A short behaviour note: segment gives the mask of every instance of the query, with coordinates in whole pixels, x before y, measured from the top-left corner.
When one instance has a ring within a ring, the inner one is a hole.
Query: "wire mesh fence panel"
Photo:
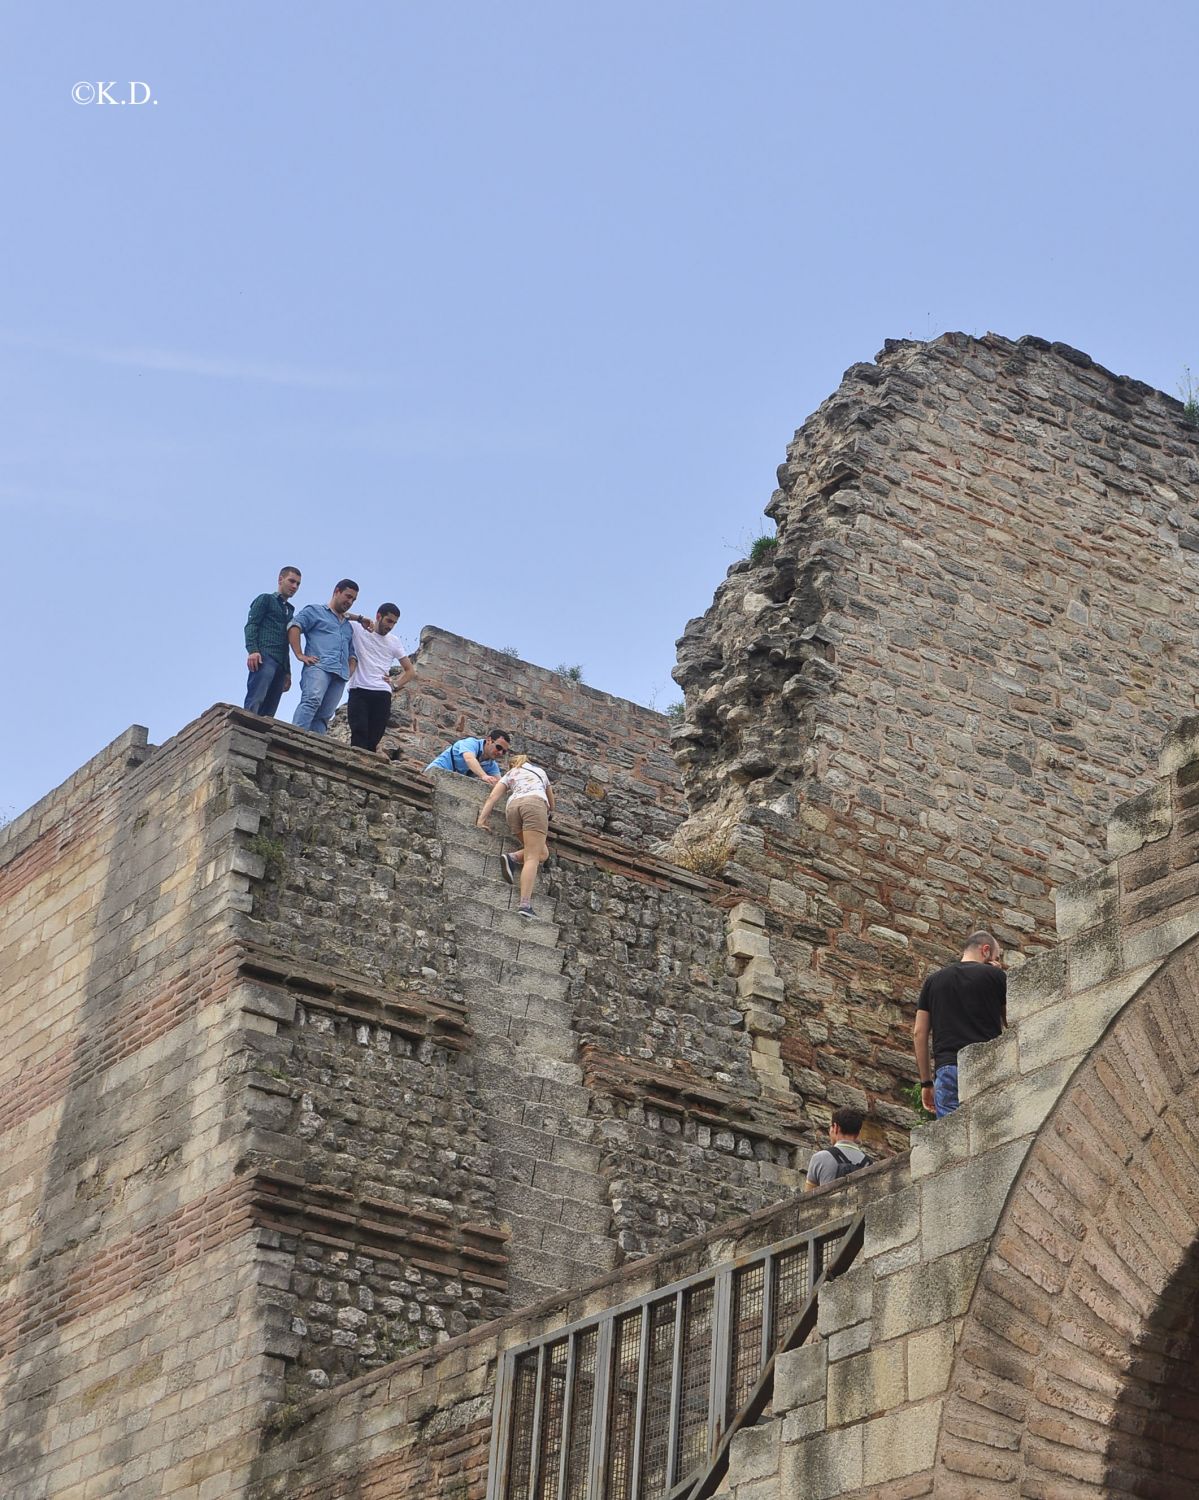
[[[607,1465],[604,1500],[631,1500],[632,1469],[637,1401],[638,1373],[642,1312],[638,1310],[619,1319],[615,1330]]]
[[[559,1500],[560,1459],[563,1440],[563,1421],[568,1359],[568,1339],[562,1339],[548,1346],[543,1377],[541,1420],[538,1435],[539,1458],[538,1463],[537,1500]]]
[[[680,1383],[677,1458],[673,1477],[682,1478],[706,1456],[711,1390],[713,1320],[715,1297],[714,1283],[695,1287],[684,1296],[683,1345]]]
[[[593,1427],[598,1328],[592,1327],[579,1334],[576,1343],[574,1379],[571,1397],[565,1492],[563,1500],[588,1500],[587,1485],[590,1448]]]
[[[514,1377],[511,1455],[507,1500],[529,1500],[537,1378],[538,1350],[533,1350],[517,1358]]]
[[[497,1390],[487,1500],[661,1500],[682,1480],[721,1473],[731,1429],[756,1418],[762,1401],[749,1404],[772,1354],[810,1326],[797,1320],[814,1315],[814,1296],[827,1271],[841,1272],[861,1247],[861,1215],[774,1245],[739,1263],[717,1266],[567,1328],[548,1329],[535,1343],[505,1353]]]
[[[771,1348],[775,1345],[801,1311],[809,1295],[809,1246],[806,1242],[776,1256],[774,1264],[775,1281],[772,1326],[770,1333]]]
[[[818,1239],[815,1246],[816,1270],[817,1277],[823,1274],[827,1267],[835,1257],[844,1235],[844,1230],[836,1234]]]
[[[760,1262],[739,1269],[735,1274],[733,1286],[733,1307],[731,1333],[733,1354],[728,1409],[730,1414],[737,1412],[747,1399],[762,1369],[764,1292],[765,1288],[764,1265]]]
[[[675,1297],[653,1304],[650,1313],[650,1335],[647,1377],[640,1500],[658,1500],[668,1485],[667,1461],[671,1408],[676,1309]]]

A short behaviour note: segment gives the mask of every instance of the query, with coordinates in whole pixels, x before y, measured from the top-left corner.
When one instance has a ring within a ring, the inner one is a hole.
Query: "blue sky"
[[[8,9],[0,118],[8,144],[0,257],[0,490],[5,590],[29,626],[32,660],[11,686],[0,753],[0,813],[20,811],[134,721],[160,742],[216,700],[241,701],[245,607],[287,561],[305,570],[299,602],[325,599],[341,574],[357,577],[367,604],[398,598],[407,644],[431,622],[543,664],[581,663],[591,685],[661,707],[673,700],[674,640],[756,534],[790,435],[854,361],[872,358],[886,337],[993,331],[1066,340],[1110,367],[1176,392],[1186,364],[1198,369],[1194,70],[1199,9],[1185,4],[778,4],[769,0],[463,4],[67,1]],[[75,104],[76,82],[148,83],[156,105]]]

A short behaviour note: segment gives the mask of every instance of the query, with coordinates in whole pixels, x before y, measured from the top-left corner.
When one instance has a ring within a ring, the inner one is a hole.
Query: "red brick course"
[[[172,1274],[186,1263],[253,1228],[252,1180],[242,1179],[223,1184],[164,1217],[123,1238],[71,1268],[60,1280],[0,1302],[0,1359],[51,1328],[63,1326],[118,1299],[130,1296]]]

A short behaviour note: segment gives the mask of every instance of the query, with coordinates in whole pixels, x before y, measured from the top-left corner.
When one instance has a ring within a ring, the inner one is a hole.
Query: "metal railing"
[[[759,1416],[771,1395],[775,1356],[805,1339],[815,1324],[817,1296],[823,1282],[847,1268],[860,1249],[862,1219],[850,1217],[699,1274],[505,1352],[500,1362],[494,1410],[487,1500],[705,1500],[723,1474],[732,1433]]]

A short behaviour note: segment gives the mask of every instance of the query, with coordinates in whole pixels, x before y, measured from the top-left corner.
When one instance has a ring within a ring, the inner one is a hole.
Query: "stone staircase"
[[[588,1091],[583,1088],[557,926],[550,920],[543,878],[533,898],[538,915],[530,921],[517,917],[518,892],[503,879],[500,852],[515,847],[499,809],[493,814],[490,834],[474,825],[487,791],[476,778],[433,772],[437,784],[434,811],[445,860],[445,896],[457,937],[463,996],[476,1037],[477,1078],[495,1163],[497,1205],[511,1232],[509,1276],[514,1310],[560,1290],[587,1284],[615,1266],[618,1247],[610,1236],[611,1212],[607,1181],[601,1174],[596,1121],[588,1118]]]

